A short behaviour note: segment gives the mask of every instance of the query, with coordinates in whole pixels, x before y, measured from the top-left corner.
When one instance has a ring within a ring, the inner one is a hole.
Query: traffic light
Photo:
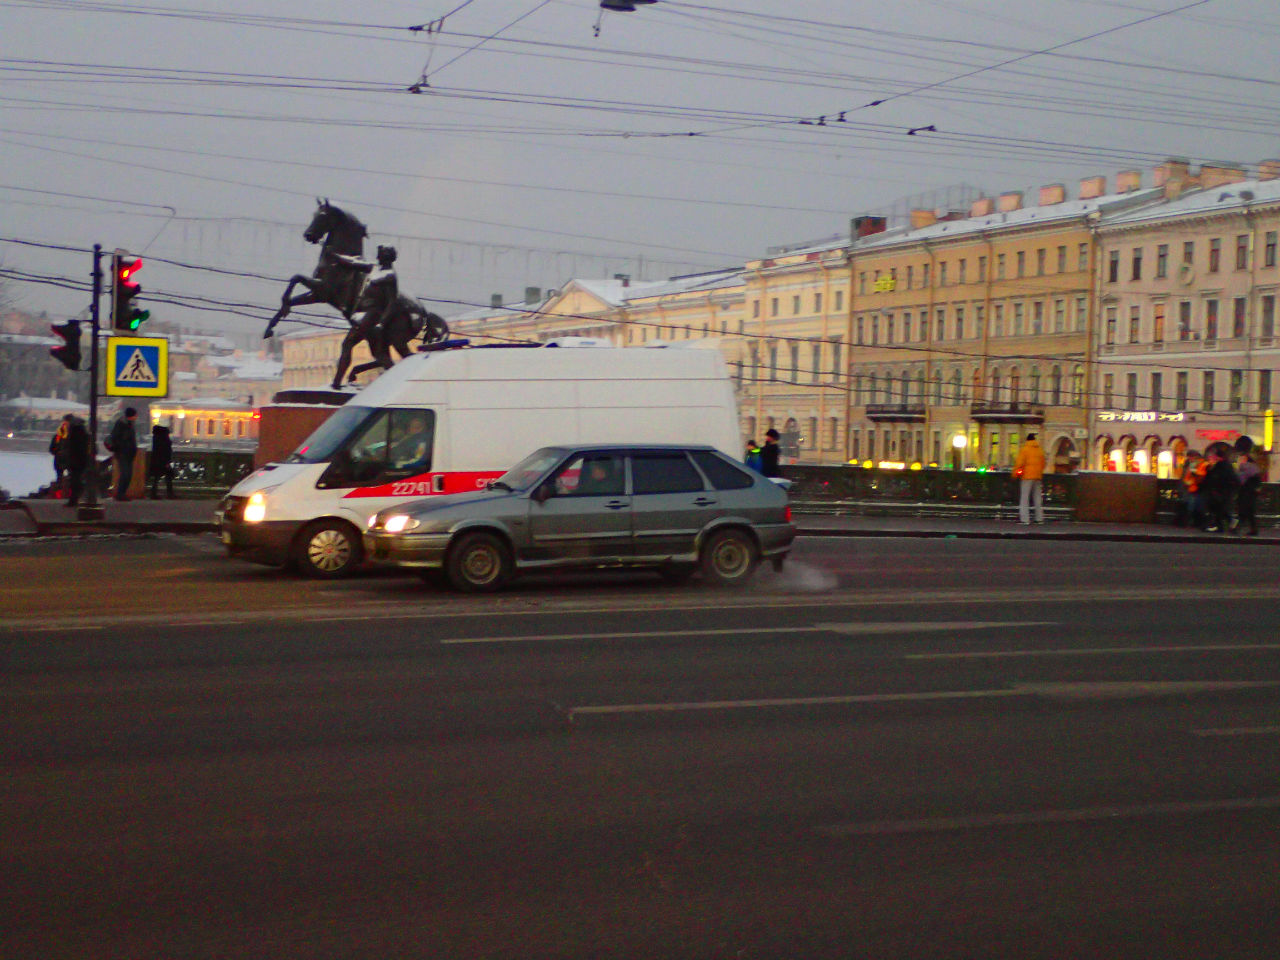
[[[141,286],[133,278],[143,265],[141,258],[134,258],[128,253],[118,251],[113,255],[112,322],[113,329],[124,331],[135,331],[150,317],[150,312],[133,306],[132,301],[141,291]]]
[[[62,324],[53,324],[51,330],[64,341],[62,345],[51,348],[50,355],[56,359],[68,369],[74,371],[79,369],[81,354],[81,333],[79,321],[69,320]]]

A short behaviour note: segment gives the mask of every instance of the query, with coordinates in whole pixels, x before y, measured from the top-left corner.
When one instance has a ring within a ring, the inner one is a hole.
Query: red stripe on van
[[[502,475],[502,471],[474,472],[429,472],[384,484],[356,488],[344,494],[342,499],[361,498],[420,497],[468,492],[484,489],[487,483]]]

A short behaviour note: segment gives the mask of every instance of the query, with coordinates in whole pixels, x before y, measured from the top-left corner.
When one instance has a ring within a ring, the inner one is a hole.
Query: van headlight
[[[383,529],[389,533],[397,533],[409,531],[417,528],[420,524],[418,520],[406,515],[400,514],[396,514],[387,518],[383,525]]]
[[[243,520],[247,523],[255,523],[262,522],[266,517],[267,495],[276,487],[269,487],[251,494],[248,499],[243,512]]]

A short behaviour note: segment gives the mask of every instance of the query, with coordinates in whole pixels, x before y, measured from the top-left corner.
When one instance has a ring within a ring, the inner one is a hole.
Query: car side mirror
[[[539,503],[543,503],[550,499],[554,493],[554,488],[552,482],[548,481],[541,484],[532,492],[531,499]]]

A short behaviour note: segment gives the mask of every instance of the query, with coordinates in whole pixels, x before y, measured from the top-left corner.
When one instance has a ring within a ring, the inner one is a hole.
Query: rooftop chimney
[[[1171,158],[1156,166],[1154,170],[1154,186],[1162,187],[1172,180],[1186,180],[1189,176],[1189,163],[1184,160]]]
[[[503,306],[503,295],[500,293],[492,293],[490,299],[490,308],[499,308]]]
[[[970,217],[980,217],[989,215],[994,212],[995,202],[993,198],[987,197],[983,197],[971,203],[970,212]]]
[[[1066,200],[1065,186],[1062,184],[1054,184],[1041,187],[1039,191],[1038,206],[1048,206],[1062,203]]]
[[[524,299],[527,305],[538,304],[541,300],[541,289],[534,286],[526,286]]]
[[[1280,178],[1280,160],[1274,159],[1268,159],[1260,162],[1258,176],[1258,180],[1272,180]]]
[[[1105,194],[1106,190],[1106,178],[1103,176],[1096,176],[1080,180],[1079,199],[1091,199],[1099,197]]]
[[[1239,166],[1224,164],[1201,164],[1198,177],[1202,188],[1209,189],[1226,184],[1239,182],[1246,179],[1246,174],[1243,168]]]
[[[922,209],[914,209],[910,211],[910,228],[913,230],[918,230],[932,225],[937,222],[936,212],[932,210]]]
[[[852,219],[851,224],[851,234],[855,239],[873,235],[885,231],[887,223],[886,218],[874,216],[860,216]]]
[[[613,279],[621,282],[621,285],[625,288],[629,287],[631,278],[629,274],[618,273],[613,275]]]
[[[1140,171],[1133,170],[1129,170],[1118,173],[1116,179],[1116,192],[1121,194],[1140,190],[1142,185],[1142,175]]]
[[[1003,193],[999,196],[997,205],[1000,212],[1008,212],[1021,209],[1023,204],[1023,194],[1020,190]]]

